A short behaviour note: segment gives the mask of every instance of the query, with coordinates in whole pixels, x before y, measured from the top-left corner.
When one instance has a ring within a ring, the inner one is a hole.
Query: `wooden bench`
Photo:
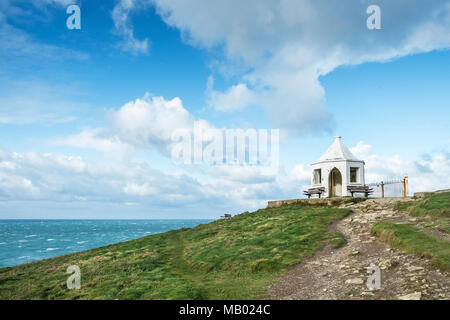
[[[316,194],[321,198],[322,193],[326,192],[324,187],[318,187],[316,188],[310,188],[306,191],[304,191],[304,195],[307,195],[309,199],[312,195]]]
[[[371,188],[368,186],[347,186],[347,189],[351,194],[353,198],[355,192],[356,193],[364,193],[365,197],[367,197],[373,192],[373,188]]]

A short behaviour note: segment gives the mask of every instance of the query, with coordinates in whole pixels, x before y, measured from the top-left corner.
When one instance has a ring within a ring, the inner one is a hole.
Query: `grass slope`
[[[434,193],[428,196],[423,200],[412,202],[399,202],[396,207],[398,210],[402,210],[407,211],[413,216],[428,215],[438,215],[448,217],[450,217],[450,192],[445,192],[441,193]]]
[[[450,231],[450,192],[436,193],[427,196],[424,200],[407,202],[399,202],[396,206],[398,210],[408,211],[410,215],[418,218],[416,226],[398,224],[388,221],[379,222],[372,227],[372,233],[393,247],[400,249],[408,253],[421,254],[431,256],[433,265],[443,270],[450,270],[450,243],[442,239],[438,239],[422,231],[437,229],[448,234]]]
[[[432,257],[432,264],[437,267],[443,270],[450,270],[450,243],[446,241],[438,239],[418,230],[412,226],[400,224],[396,224],[390,221],[384,221],[376,224],[372,227],[372,233],[377,236],[383,241],[387,243],[392,247],[399,249],[412,254],[423,254]]]
[[[0,299],[244,299],[261,298],[265,296],[265,287],[274,281],[275,277],[303,258],[311,255],[327,242],[338,247],[346,243],[340,234],[328,233],[327,226],[330,222],[343,218],[349,213],[349,209],[342,209],[323,207],[313,207],[300,204],[293,204],[275,208],[262,209],[252,213],[244,213],[227,220],[219,220],[190,229],[181,229],[87,251],[53,258],[10,268],[0,269]],[[66,286],[67,275],[66,270],[69,265],[78,265],[81,270],[81,290],[68,290]]]

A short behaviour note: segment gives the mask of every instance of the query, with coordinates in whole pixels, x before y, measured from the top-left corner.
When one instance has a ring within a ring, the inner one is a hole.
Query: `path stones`
[[[410,272],[415,272],[424,270],[424,268],[423,267],[411,266],[406,268],[408,269],[407,270]]]
[[[364,283],[364,280],[360,278],[352,278],[354,279],[349,279],[344,282],[347,284],[351,284],[360,285]]]
[[[421,292],[415,292],[413,293],[401,296],[398,297],[399,300],[420,300],[422,295]]]
[[[382,259],[378,264],[378,265],[382,270],[389,269],[392,265],[392,261],[389,259]]]
[[[370,292],[363,292],[362,291],[361,296],[366,297],[373,297],[374,295],[374,293]]]

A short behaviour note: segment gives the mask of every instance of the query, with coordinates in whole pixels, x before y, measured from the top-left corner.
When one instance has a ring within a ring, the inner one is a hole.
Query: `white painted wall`
[[[312,170],[311,181],[311,187],[324,187],[326,191],[324,196],[327,197],[329,196],[329,176],[333,168],[337,168],[340,172],[342,176],[342,196],[352,196],[347,190],[347,185],[365,185],[364,161],[335,160],[337,161],[327,161],[323,162],[315,163],[311,165]],[[356,183],[350,183],[350,167],[359,167],[359,181]],[[321,178],[321,184],[314,184],[314,169],[322,169]]]

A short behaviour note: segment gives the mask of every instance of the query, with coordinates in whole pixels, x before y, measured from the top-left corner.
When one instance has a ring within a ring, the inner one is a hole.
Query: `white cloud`
[[[129,19],[130,12],[138,8],[142,8],[143,3],[140,3],[133,0],[120,0],[116,5],[113,10],[111,14],[114,24],[115,29],[115,33],[122,37],[122,41],[120,44],[121,49],[134,55],[143,54],[148,54],[149,48],[149,39],[147,38],[140,40],[136,39],[134,35],[134,31]]]
[[[207,91],[208,99],[208,105],[219,111],[232,111],[244,108],[257,103],[257,97],[255,93],[249,89],[245,83],[241,83],[237,85],[231,87],[225,92],[217,91],[213,89],[213,82],[212,78],[209,78]]]
[[[118,158],[131,157],[134,151],[150,151],[155,150],[167,157],[172,156],[172,151],[192,146],[187,144],[201,138],[206,141],[211,138],[206,135],[206,130],[217,129],[204,119],[197,119],[184,108],[182,101],[178,97],[168,100],[160,96],[152,96],[148,93],[142,98],[136,99],[125,104],[117,110],[109,110],[107,114],[108,126],[104,128],[85,129],[78,133],[73,135],[50,139],[50,143],[56,145],[91,149],[112,154]],[[188,140],[184,141],[185,135],[189,135]],[[183,132],[182,137],[176,134]]]
[[[364,159],[370,155],[372,148],[372,146],[367,144],[362,141],[359,141],[356,145],[356,146],[350,148],[350,151],[359,159]]]
[[[236,182],[244,184],[251,184],[274,183],[276,180],[277,171],[276,173],[274,169],[270,171],[265,168],[261,166],[253,166],[247,165],[243,166],[233,165],[230,166],[224,165],[222,166],[213,166],[209,173],[212,176],[216,179],[223,179],[232,182]]]
[[[212,102],[222,110],[238,109],[246,105],[245,100],[257,101],[268,110],[276,126],[303,133],[318,130],[329,130],[334,126],[332,117],[325,109],[325,92],[318,78],[343,65],[355,65],[370,61],[384,61],[415,53],[447,48],[450,44],[450,5],[448,1],[402,0],[380,2],[383,29],[370,31],[366,27],[366,9],[371,3],[365,1],[349,2],[322,0],[247,0],[212,1],[208,0],[187,1],[167,0],[152,0],[165,23],[181,30],[184,39],[191,44],[203,48],[223,48],[227,62],[232,66],[238,61],[247,67],[247,74],[234,74],[238,79],[236,84],[223,93],[214,92]],[[234,97],[245,97],[238,104]]]
[[[144,98],[128,102],[118,110],[111,113],[110,116],[112,126],[121,139],[133,145],[144,147],[148,147],[149,145],[165,147],[170,144],[173,131],[178,128],[192,128],[194,120],[193,116],[183,107],[181,99],[177,98],[170,100],[166,100],[162,97],[151,97],[147,94]]]
[[[143,164],[133,163],[131,152],[135,150],[156,150],[167,156],[171,155],[171,149],[177,144],[172,139],[174,132],[179,129],[184,129],[193,136],[196,124],[201,130],[214,128],[203,119],[197,119],[186,110],[179,98],[168,100],[146,94],[143,98],[128,102],[117,110],[112,110],[108,113],[109,127],[102,129],[86,129],[75,135],[53,139],[53,143],[66,146],[95,149],[107,153],[118,154],[129,153],[130,157],[115,156],[113,161],[108,156],[104,158],[102,168],[86,163],[84,170],[89,173],[88,177],[95,178],[95,184],[101,183],[105,186],[92,186],[84,189],[102,190],[104,197],[108,191],[116,198],[128,202],[135,202],[134,197],[148,199],[166,204],[199,203],[214,207],[226,205],[244,210],[261,207],[267,199],[274,197],[280,198],[287,189],[279,185],[276,171],[256,166],[189,166],[181,167],[174,173],[155,173]],[[73,192],[74,196],[90,199],[88,194]],[[100,175],[107,167],[111,170],[105,178]],[[84,177],[88,173],[84,172],[80,175]],[[289,183],[293,183],[293,179],[288,179]],[[122,196],[117,196],[118,191]]]
[[[123,189],[124,193],[131,195],[145,196],[152,195],[150,194],[156,195],[158,192],[157,188],[152,188],[152,187],[149,183],[145,183],[141,185],[134,183],[127,183],[125,187]]]
[[[0,162],[0,168],[5,168],[11,170],[17,169],[16,168],[16,164],[14,162],[8,161],[4,161]]]
[[[51,143],[56,145],[60,145],[78,148],[85,148],[92,149],[103,152],[111,154],[120,158],[124,157],[131,154],[133,149],[130,145],[123,142],[116,136],[108,134],[105,130],[99,129],[85,129],[79,133],[74,135],[52,139]]]
[[[167,156],[171,154],[171,149],[179,143],[172,136],[179,130],[186,130],[190,135],[194,134],[194,127],[197,126],[200,130],[213,129],[213,125],[202,119],[197,119],[185,109],[180,98],[176,97],[171,100],[167,100],[163,97],[153,96],[146,94],[143,98],[128,102],[117,111],[112,111],[109,115],[111,130],[118,136],[120,140],[137,148],[148,150],[149,149],[155,149]]]
[[[29,179],[23,177],[12,175],[13,174],[5,175],[0,172],[0,187],[2,190],[0,193],[0,197],[8,196],[12,196],[18,199],[17,195],[20,194],[20,198],[24,198],[31,199],[35,198],[38,193],[39,193],[39,189],[35,187]]]
[[[4,152],[0,151],[0,198],[4,203],[22,201],[49,201],[55,203],[75,203],[79,202],[88,203],[117,203],[127,206],[131,203],[143,205],[147,208],[154,208],[158,206],[160,211],[172,208],[181,208],[186,215],[197,214],[187,209],[192,206],[200,206],[209,210],[219,210],[215,213],[211,211],[210,216],[220,215],[224,207],[231,208],[237,212],[263,206],[266,198],[270,196],[275,185],[275,190],[280,189],[273,182],[273,178],[264,182],[257,176],[253,177],[257,180],[249,181],[235,181],[226,176],[206,176],[205,180],[200,182],[190,168],[172,173],[163,172],[153,169],[146,163],[133,160],[96,162],[77,157],[54,154]],[[247,174],[241,170],[240,174]]]
[[[224,212],[231,212],[235,213],[264,207],[268,200],[296,198],[301,197],[302,191],[309,187],[311,174],[309,166],[298,164],[288,171],[283,170],[265,176],[262,168],[247,166],[229,166],[215,167],[199,170],[192,167],[180,168],[174,172],[163,172],[152,168],[145,162],[128,159],[97,162],[74,156],[51,154],[4,152],[0,151],[0,200],[4,203],[22,201],[46,201],[54,203],[66,203],[70,206],[79,202],[88,203],[119,204],[132,208],[141,207],[164,212],[177,208],[186,215],[195,216],[200,207],[208,211],[210,216],[216,216]],[[406,172],[409,176],[409,192],[430,191],[447,188],[450,183],[450,154],[445,151],[426,155],[419,160],[405,160],[398,156],[384,157],[372,153],[370,145],[360,142],[350,150],[366,162],[366,174],[367,182],[375,182],[395,178],[401,178]]]
[[[26,153],[9,153],[0,151],[0,163],[5,165],[0,166],[0,199],[6,201],[32,200],[41,201],[63,202],[72,201],[110,202],[126,203],[135,201],[135,196],[147,196],[142,201],[173,204],[172,199],[181,198],[187,193],[198,199],[201,194],[198,183],[193,179],[182,175],[176,176],[158,171],[151,168],[145,163],[133,161],[107,161],[99,162],[86,160],[80,157],[68,156],[57,154],[46,154],[30,152]]]
[[[290,174],[295,180],[309,182],[311,178],[311,171],[309,168],[305,168],[305,165],[301,164],[298,164],[294,166],[295,167],[291,170]]]
[[[365,160],[366,183],[385,181],[402,178],[408,174],[409,186],[409,193],[421,191],[432,191],[449,188],[450,184],[450,154],[446,151],[430,153],[421,159],[417,160],[405,159],[398,155],[394,155],[389,157],[385,157],[372,153],[371,146],[361,141],[354,147],[350,148],[351,152],[360,159]]]
[[[165,155],[170,155],[170,151],[173,146],[172,136],[175,130],[180,129],[186,129],[191,133],[196,122],[202,123],[205,127],[209,125],[203,120],[196,120],[183,106],[181,99],[175,98],[171,100],[167,100],[162,97],[151,96],[147,94],[142,98],[136,99],[125,104],[117,110],[111,110],[107,112],[108,124],[107,128],[84,129],[80,133],[64,137],[54,138],[50,142],[54,144],[79,148],[86,148],[114,154],[120,157],[131,154],[135,149],[146,150],[156,150]]]

